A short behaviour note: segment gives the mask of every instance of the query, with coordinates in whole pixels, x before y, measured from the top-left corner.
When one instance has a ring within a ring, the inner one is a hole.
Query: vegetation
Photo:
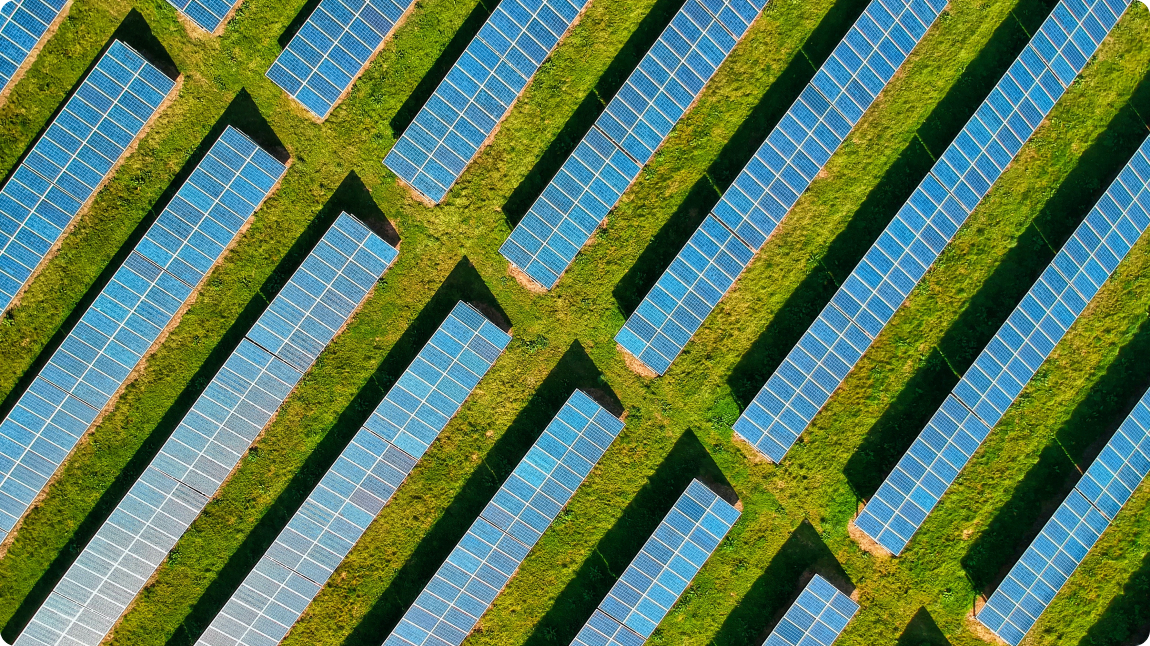
[[[755,644],[792,599],[803,571],[827,572],[858,586],[862,608],[839,644],[981,644],[968,622],[974,598],[994,586],[1150,380],[1150,241],[1142,239],[1011,409],[901,558],[867,555],[848,537],[848,522],[1143,137],[1150,112],[1150,15],[1138,2],[782,465],[770,465],[733,440],[729,425],[796,340],[1053,6],[1051,0],[956,0],[666,376],[647,381],[626,369],[612,339],[629,313],[865,5],[865,0],[774,0],[552,294],[529,294],[508,275],[497,246],[680,4],[677,0],[594,0],[444,204],[431,210],[414,201],[380,162],[402,128],[494,5],[470,0],[423,0],[325,124],[317,124],[262,75],[283,45],[283,32],[316,2],[246,0],[221,38],[191,34],[164,0],[75,0],[69,17],[0,110],[0,167],[8,173],[114,32],[165,52],[185,76],[183,87],[0,328],[0,390],[6,411],[218,131],[229,122],[289,151],[294,162],[284,181],[116,406],[71,457],[43,503],[29,514],[0,566],[0,615],[5,639],[13,639],[339,208],[385,215],[403,237],[400,258],[347,330],[329,347],[125,617],[110,641],[133,646],[192,643],[458,297],[488,302],[508,315],[516,339],[288,637],[289,644],[378,645],[573,387],[596,387],[614,394],[628,412],[626,429],[469,639],[469,644],[567,644],[688,480],[699,475],[729,482],[742,499],[745,515],[652,639],[657,644]],[[1142,487],[1051,607],[1028,643],[1118,646],[1150,622],[1150,487]]]

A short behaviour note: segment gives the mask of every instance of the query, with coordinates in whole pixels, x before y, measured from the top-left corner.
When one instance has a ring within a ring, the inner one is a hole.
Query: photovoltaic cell
[[[687,0],[647,54],[501,247],[502,256],[548,290],[552,287],[593,233],[699,94],[765,5],[767,0]]]
[[[6,3],[0,2],[0,92],[6,90],[20,68],[28,62],[32,52],[46,36],[49,28],[58,18],[68,0],[14,0]]]
[[[586,4],[587,0],[511,0],[501,2],[384,160],[385,165],[421,194],[438,204],[473,159],[546,58],[554,49]]]
[[[106,409],[147,352],[193,294],[204,277],[287,168],[238,131],[229,127],[219,138],[86,311],[0,425],[0,541],[13,528],[101,410]]]
[[[174,82],[133,50],[119,41],[115,40],[0,191],[0,313],[7,309],[70,223],[124,155],[128,147],[141,132],[174,86]]]
[[[1083,310],[1150,224],[1150,140],[1146,140],[975,361],[857,519],[857,526],[893,553],[900,553],[976,450]]]
[[[512,338],[467,304],[460,301],[309,496],[198,641],[199,646],[261,646],[279,643],[414,467],[426,449],[453,416]]]
[[[860,607],[822,577],[816,574],[765,641],[764,646],[831,646]]]
[[[693,480],[635,557],[573,641],[571,646],[639,646],[647,640],[740,516],[740,512],[697,480]]]
[[[410,0],[398,0],[406,4],[400,5],[394,0],[322,0],[267,72],[267,77],[317,117],[323,119],[329,115],[335,104],[368,64],[398,21],[414,2]]]
[[[730,187],[616,336],[616,342],[650,369],[663,374],[799,198],[909,55],[945,6],[945,0],[873,0]]]
[[[322,350],[363,301],[398,253],[349,214],[340,215],[204,390],[156,456],[49,595],[15,643],[19,646],[98,645],[216,491]]]
[[[582,392],[576,390],[481,513],[385,641],[385,646],[459,646],[474,627],[518,568],[532,547],[566,504],[625,425]]]
[[[1074,488],[978,614],[978,620],[1011,645],[1018,645],[1121,509],[1150,470],[1150,393],[1146,393]]]
[[[173,6],[200,27],[210,33],[216,33],[226,18],[230,15],[241,0],[166,0]]]
[[[1130,0],[1064,0],[1058,4],[1017,59],[953,141],[811,326],[736,422],[734,431],[772,461],[780,461],[894,314],[931,265],[1083,67],[1128,5]]]

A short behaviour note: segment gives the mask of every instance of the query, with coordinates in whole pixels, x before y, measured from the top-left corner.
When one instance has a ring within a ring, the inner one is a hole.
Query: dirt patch
[[[508,263],[508,274],[514,278],[518,283],[528,291],[534,294],[547,294],[548,290],[542,285],[529,276],[522,270],[512,263]]]
[[[856,526],[853,518],[848,524],[848,534],[859,546],[862,550],[874,556],[885,559],[889,559],[895,557],[892,553],[878,543]]]
[[[631,370],[640,376],[649,379],[657,378],[659,375],[627,350],[617,343],[617,349],[623,357],[626,366]]]

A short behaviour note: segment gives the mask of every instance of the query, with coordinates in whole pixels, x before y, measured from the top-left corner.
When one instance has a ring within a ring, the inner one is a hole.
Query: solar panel
[[[205,276],[287,168],[230,126],[217,140],[54,353],[0,425],[0,540],[12,530],[101,410],[106,409],[164,330],[170,327],[179,309],[188,302]]]
[[[397,251],[345,212],[333,224],[219,370],[140,477],[58,583],[15,643],[21,646],[98,645],[236,465],[324,347],[344,325],[397,255]]]
[[[1117,21],[1130,0],[1062,0],[1049,17],[854,270],[734,425],[735,432],[772,461],[780,461],[894,314],[956,232],[1038,126]]]
[[[765,5],[767,0],[687,0],[626,82],[501,247],[501,254],[528,277],[550,290],[586,242],[690,106]]]
[[[325,119],[354,81],[362,72],[400,19],[415,2],[409,0],[402,6],[394,0],[322,0],[267,72],[266,76],[318,118]]]
[[[231,15],[241,0],[167,0],[170,4],[201,28],[210,33],[215,34],[219,32],[220,28]]]
[[[0,191],[0,313],[7,309],[69,225],[114,168],[174,87],[174,82],[128,46],[115,40]]]
[[[256,565],[197,642],[201,646],[265,645],[279,643],[414,467],[430,443],[440,433],[512,338],[467,304],[460,301],[410,365]]]
[[[664,373],[800,197],[924,35],[946,4],[945,0],[872,0],[865,10],[719,201],[616,336],[618,345],[659,375]]]
[[[68,0],[14,0],[9,2],[0,2],[0,94],[7,90],[22,68],[30,62],[34,50],[41,45],[46,36],[51,25],[57,21]]]
[[[481,513],[385,641],[384,646],[459,646],[491,605],[542,534],[553,521],[622,429],[624,423],[613,416],[582,391],[576,390]]]
[[[725,536],[740,514],[738,510],[723,500],[698,480],[693,480],[632,561],[573,641],[571,646],[639,646],[647,640]]]
[[[858,604],[842,593],[817,573],[784,616],[765,642],[763,646],[831,646],[839,636],[859,608]]]
[[[1133,245],[1150,223],[1150,140],[1146,140],[981,353],[857,519],[857,526],[893,553],[899,554],[969,459]]]
[[[1064,584],[1150,471],[1150,393],[1146,393],[1074,488],[978,614],[978,620],[1004,640],[1016,646],[1030,630]]]

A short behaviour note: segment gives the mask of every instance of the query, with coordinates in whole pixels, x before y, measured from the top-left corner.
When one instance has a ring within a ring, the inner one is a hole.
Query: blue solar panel
[[[1146,140],[975,361],[857,519],[857,526],[893,553],[899,554],[969,459],[1133,245],[1150,223],[1150,140]]]
[[[319,353],[363,301],[397,255],[397,251],[348,214],[340,215],[204,390],[156,456],[62,578],[16,642],[19,646],[98,645],[226,478],[311,365]]]
[[[174,86],[174,82],[123,43],[115,40],[0,191],[0,313],[7,309],[76,216],[120,160]]]
[[[0,3],[0,95],[6,90],[26,63],[30,63],[33,50],[40,46],[50,27],[59,17],[67,0],[14,0],[6,3]]]
[[[401,17],[415,2],[408,0],[403,6],[392,0],[322,0],[267,72],[267,77],[294,98],[316,117],[325,118],[367,65]]]
[[[234,129],[228,128],[220,137],[74,327],[0,425],[0,538],[11,531],[100,411],[107,408],[134,369],[193,294],[200,283],[287,168]]]
[[[873,0],[720,200],[712,214],[707,217],[615,338],[620,346],[656,373],[663,374],[799,198],[924,35],[945,5],[945,0]]]
[[[1053,69],[1063,58],[1044,59],[1046,41],[1063,43],[1059,56],[1073,59],[1072,73],[1078,74],[1130,0],[1062,0],[956,138],[807,331],[734,425],[736,433],[773,461],[780,461],[894,314],[930,266],[1057,101],[1073,77]],[[1082,24],[1071,40],[1059,36],[1070,17]]]
[[[816,573],[765,642],[763,646],[832,646],[860,606]]]
[[[166,0],[173,6],[201,28],[211,33],[216,33],[242,0]]]
[[[485,613],[544,531],[554,520],[622,429],[623,423],[578,389],[572,395],[475,521],[385,641],[385,646],[459,646]]]
[[[440,433],[512,338],[464,302],[459,303],[410,365],[290,521],[198,641],[199,646],[265,645],[279,643],[414,467],[431,441]]]
[[[764,6],[767,0],[687,0],[611,102],[501,247],[501,255],[546,289],[552,288],[577,254],[689,107]]]
[[[385,165],[421,194],[438,204],[509,111],[513,103],[586,5],[587,0],[510,0],[500,3],[485,24],[385,159]]]
[[[740,516],[740,512],[697,480],[693,480],[612,588],[593,615],[576,636],[571,646],[639,646],[647,640]]]
[[[978,614],[978,620],[1011,645],[1018,645],[1121,509],[1150,470],[1150,393],[1146,393],[1077,484]]]

